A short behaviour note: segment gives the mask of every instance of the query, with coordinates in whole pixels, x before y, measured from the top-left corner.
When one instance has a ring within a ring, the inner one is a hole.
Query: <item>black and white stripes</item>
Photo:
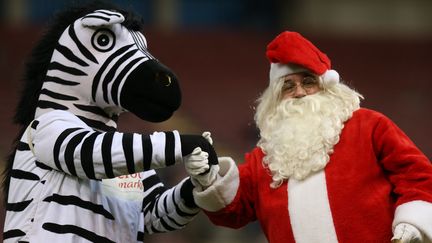
[[[151,175],[142,182],[146,185],[153,185],[144,191],[146,195],[143,204],[143,212],[145,216],[144,233],[148,234],[164,232],[167,230],[173,230],[183,228],[189,221],[195,217],[198,212],[196,209],[190,209],[184,206],[185,205],[181,202],[180,187],[174,187],[167,190],[159,180],[156,174]],[[156,200],[149,200],[152,198],[156,198]]]
[[[39,241],[38,236],[27,235],[31,228],[39,227],[45,231],[42,235],[54,239],[64,239],[66,233],[86,239],[97,239],[101,242],[125,242],[112,233],[106,232],[102,226],[102,231],[91,230],[91,224],[81,220],[76,221],[75,217],[84,217],[95,225],[117,225],[121,228],[135,221],[135,225],[142,225],[141,229],[133,228],[128,236],[136,238],[148,233],[163,232],[182,228],[198,213],[198,209],[185,207],[180,191],[184,182],[170,189],[165,188],[153,170],[145,172],[139,171],[164,167],[182,160],[179,134],[175,131],[155,133],[148,135],[129,133],[95,131],[71,113],[59,110],[46,113],[35,120],[20,141],[15,160],[21,162],[15,164],[11,174],[11,184],[9,200],[6,206],[7,213],[7,223],[4,236],[5,242],[14,242],[17,237]],[[138,173],[134,183],[122,179],[122,175]],[[33,222],[15,225],[8,220],[16,217],[22,217],[24,222]],[[137,195],[129,202],[120,196],[132,188],[125,195]],[[55,217],[55,215],[69,215],[71,208],[76,215],[72,217]],[[50,219],[39,218],[40,209]],[[125,215],[136,215],[132,218],[125,217]],[[145,186],[136,187],[137,182]],[[31,140],[33,145],[29,146]],[[132,204],[128,206],[123,203]]]
[[[53,111],[43,115],[36,120],[39,124],[37,129],[32,129],[31,133],[31,137],[34,144],[34,150],[35,156],[46,164],[57,170],[76,177],[94,179],[112,178],[120,175],[131,174],[144,170],[160,168],[166,167],[182,161],[180,137],[177,131],[171,132],[155,132],[149,135],[145,134],[123,133],[114,131],[102,132],[96,131],[90,128],[83,122],[75,116],[68,112],[60,111]]]

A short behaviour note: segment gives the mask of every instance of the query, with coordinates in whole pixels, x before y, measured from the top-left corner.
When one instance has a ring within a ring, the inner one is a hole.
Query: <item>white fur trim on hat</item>
[[[330,69],[331,70],[328,70],[323,74],[321,76],[323,84],[328,85],[333,85],[339,82],[340,78],[338,72],[334,70]]]
[[[308,70],[298,65],[292,64],[272,63],[271,63],[269,75],[270,81],[277,80],[282,77],[287,75],[296,73],[308,71]]]

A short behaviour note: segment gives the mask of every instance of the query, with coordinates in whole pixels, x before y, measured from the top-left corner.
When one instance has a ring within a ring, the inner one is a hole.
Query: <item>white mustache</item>
[[[276,111],[278,113],[280,112],[289,116],[296,115],[301,115],[305,113],[305,110],[315,113],[322,109],[321,104],[324,99],[328,100],[328,97],[324,97],[323,94],[318,93],[316,94],[310,95],[300,98],[289,98],[282,101],[281,102],[277,108]]]

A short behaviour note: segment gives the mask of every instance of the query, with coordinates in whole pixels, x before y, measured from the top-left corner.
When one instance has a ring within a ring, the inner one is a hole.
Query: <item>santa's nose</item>
[[[296,85],[298,86],[295,86],[295,89],[293,94],[292,95],[293,98],[301,98],[307,95],[307,93],[305,89],[300,85]]]

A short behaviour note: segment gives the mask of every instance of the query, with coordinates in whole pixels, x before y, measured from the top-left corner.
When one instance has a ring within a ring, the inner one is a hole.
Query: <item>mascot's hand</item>
[[[405,223],[400,223],[395,227],[393,236],[391,240],[392,243],[419,243],[423,242],[423,238],[421,232],[415,227],[409,224]]]
[[[204,132],[203,132],[202,136],[212,145],[213,145],[213,141],[211,137],[211,133],[207,131],[206,131]]]
[[[191,154],[185,157],[185,166],[187,173],[191,176],[192,182],[195,186],[200,186],[205,188],[211,185],[217,178],[219,169],[219,165],[209,165],[208,158],[208,153],[201,150],[202,149],[198,147],[193,150]]]
[[[185,157],[192,154],[192,153],[197,147],[201,148],[201,150],[207,153],[208,153],[208,160],[207,160],[210,165],[216,165],[218,164],[218,160],[217,155],[212,145],[213,142],[209,132],[204,132],[202,136],[198,135],[181,135],[180,134],[182,155]]]

